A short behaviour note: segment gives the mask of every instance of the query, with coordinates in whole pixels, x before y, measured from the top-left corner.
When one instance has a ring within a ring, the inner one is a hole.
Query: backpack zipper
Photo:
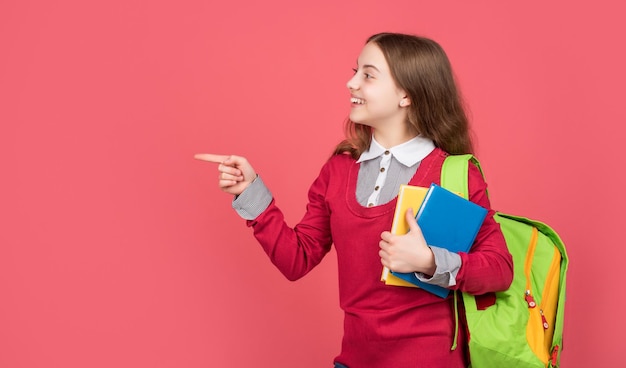
[[[561,255],[559,250],[555,247],[554,252],[544,287],[540,308],[541,315],[544,331],[544,346],[546,351],[551,353],[550,357],[553,367],[557,358],[559,349],[558,345],[552,346],[556,316],[553,312],[557,309],[559,290]],[[544,314],[544,310],[549,312]]]
[[[561,261],[560,253],[556,247],[545,282],[540,309],[541,314],[544,321],[544,329],[549,329],[550,325],[548,324],[547,317],[552,322],[555,316],[549,315],[546,317],[543,311],[546,307],[553,311],[553,305],[558,301],[553,297],[558,295],[558,281],[560,261]],[[551,304],[549,306],[545,304]]]
[[[537,228],[533,227],[524,266],[524,270],[526,278],[526,289],[524,294],[524,298],[529,308],[529,317],[527,329],[527,337],[531,349],[543,363],[547,365],[552,356],[553,350],[551,345],[554,328],[551,325],[556,317],[550,314],[546,315],[543,310],[552,310],[556,309],[554,304],[559,301],[553,298],[558,296],[558,281],[560,261],[560,253],[556,248],[550,264],[543,290],[541,297],[541,303],[538,309],[536,301],[533,295],[531,275],[531,269],[538,241],[539,233]]]
[[[524,294],[524,298],[528,306],[529,317],[526,332],[528,342],[529,346],[535,355],[547,366],[549,356],[543,347],[545,339],[545,330],[541,327],[542,323],[542,318],[540,308],[536,308],[537,304],[532,293],[531,270],[538,240],[538,229],[533,227],[524,266],[524,270],[526,278],[526,289]]]
[[[524,270],[526,278],[526,288],[524,298],[527,303],[529,308],[536,308],[536,303],[532,295],[531,288],[531,280],[530,273],[535,250],[537,245],[538,231],[536,227],[533,227],[526,257]]]

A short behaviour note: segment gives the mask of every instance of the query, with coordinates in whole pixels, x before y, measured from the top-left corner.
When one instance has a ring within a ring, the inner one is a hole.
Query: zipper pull
[[[530,292],[530,290],[526,290],[525,295],[525,299],[529,307],[530,308],[534,308],[536,307],[536,303],[533,297]]]
[[[549,325],[547,321],[546,317],[545,317],[542,309],[539,309],[540,313],[544,330],[547,330],[549,327]]]
[[[556,367],[558,362],[558,359],[559,345],[555,345],[552,351],[551,358],[551,365],[554,367]]]

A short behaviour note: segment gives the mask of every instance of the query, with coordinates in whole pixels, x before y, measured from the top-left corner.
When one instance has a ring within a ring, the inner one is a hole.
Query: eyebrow
[[[373,65],[367,64],[366,64],[362,66],[364,67],[362,68],[371,68],[375,69],[375,70],[380,72],[380,70],[378,68]]]
[[[381,71],[375,66],[370,64],[366,64],[361,67],[363,68],[371,68],[379,72]],[[358,66],[358,62],[357,60],[357,64]]]

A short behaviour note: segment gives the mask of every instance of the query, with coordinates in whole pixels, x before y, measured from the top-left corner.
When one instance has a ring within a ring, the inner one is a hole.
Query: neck
[[[378,129],[372,129],[374,139],[382,146],[388,149],[406,142],[416,137],[416,134],[411,133],[406,130],[392,130],[386,131]]]

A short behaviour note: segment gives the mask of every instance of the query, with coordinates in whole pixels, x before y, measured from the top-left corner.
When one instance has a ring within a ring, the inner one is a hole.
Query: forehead
[[[385,71],[389,69],[387,62],[383,53],[379,46],[375,43],[369,42],[363,48],[358,58],[357,62],[359,66],[373,66],[381,71]]]

